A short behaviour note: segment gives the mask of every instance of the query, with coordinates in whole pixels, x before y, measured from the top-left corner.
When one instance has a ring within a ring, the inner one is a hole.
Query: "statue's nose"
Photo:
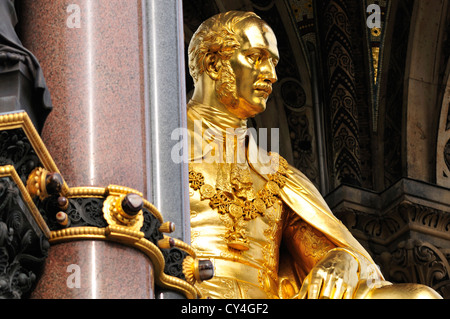
[[[276,74],[275,65],[270,58],[262,65],[262,73],[264,81],[270,82],[271,84],[275,83],[278,79]]]

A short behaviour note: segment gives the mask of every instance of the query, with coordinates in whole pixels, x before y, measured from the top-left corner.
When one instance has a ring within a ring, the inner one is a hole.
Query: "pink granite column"
[[[24,46],[34,53],[41,64],[52,98],[54,109],[47,120],[42,133],[43,140],[69,187],[88,186],[106,187],[110,183],[134,188],[147,195],[146,175],[144,81],[143,68],[142,13],[141,0],[22,0],[20,22]],[[152,267],[148,257],[133,249],[115,244],[88,240],[58,244],[51,247],[43,275],[33,295],[34,298],[131,298],[152,297],[153,281],[150,275]],[[82,281],[83,289],[68,289],[66,284],[68,264],[78,265],[84,278],[99,276],[97,281]]]
[[[41,64],[52,98],[54,109],[46,122],[42,135],[43,140],[69,186],[106,186],[110,184],[124,185],[138,190],[142,192],[146,192],[144,105],[144,83],[143,74],[141,4],[141,0],[23,0],[20,23],[23,30],[22,39],[24,46],[34,53]]]
[[[34,299],[155,299],[153,271],[153,267],[148,258],[139,251],[113,242],[83,240],[81,241],[57,244],[51,247],[50,256],[45,263],[45,270],[31,296]]]

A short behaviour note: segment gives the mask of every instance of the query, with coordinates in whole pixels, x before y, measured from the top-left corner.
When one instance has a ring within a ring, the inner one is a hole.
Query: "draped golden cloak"
[[[383,277],[369,254],[342,223],[334,216],[321,195],[313,184],[305,175],[295,168],[289,165],[286,174],[286,182],[279,195],[287,210],[291,212],[290,216],[298,217],[309,225],[317,233],[324,236],[331,244],[323,244],[328,249],[340,247],[349,251],[358,261],[360,265],[360,280],[370,279],[372,281],[383,282]],[[217,136],[223,136],[227,133],[227,129],[241,129],[244,133],[246,129],[246,121],[231,117],[227,114],[204,105],[191,102],[188,106],[188,129],[190,140],[189,162],[201,166],[201,160],[206,158],[213,148],[209,147],[211,143],[217,143]],[[298,290],[303,280],[317,260],[305,262],[305,253],[298,252],[303,250],[282,250],[280,246],[278,270],[278,291],[269,297],[277,297],[288,298],[293,297]],[[246,139],[246,162],[253,175],[257,174],[263,180],[269,180],[267,164],[255,159],[250,152],[260,151],[251,135],[242,134],[249,137],[237,138],[237,143]],[[302,245],[294,240],[294,236],[282,239],[293,245]],[[209,289],[216,289],[219,284],[211,285]],[[301,230],[294,227],[291,233]],[[215,268],[222,264],[218,263]]]

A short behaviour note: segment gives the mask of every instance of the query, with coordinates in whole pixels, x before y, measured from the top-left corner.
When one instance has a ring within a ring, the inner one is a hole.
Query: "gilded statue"
[[[189,48],[189,68],[195,84],[194,93],[187,106],[188,128],[190,138],[189,165],[191,244],[199,257],[211,260],[214,266],[215,275],[213,279],[196,284],[206,298],[235,298],[254,299],[277,298],[329,298],[342,299],[367,298],[441,298],[433,289],[422,285],[410,284],[394,285],[386,281],[369,254],[347,229],[332,213],[321,195],[307,177],[276,153],[263,153],[247,130],[247,119],[264,111],[273,85],[277,80],[276,68],[279,58],[276,36],[270,26],[253,13],[233,11],[214,16],[202,23],[191,40]]]

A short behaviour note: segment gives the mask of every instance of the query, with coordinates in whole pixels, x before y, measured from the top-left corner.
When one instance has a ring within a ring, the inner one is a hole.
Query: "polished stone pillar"
[[[43,140],[69,186],[106,186],[110,184],[121,184],[144,192],[147,188],[147,176],[145,152],[144,88],[142,49],[141,1],[107,0],[57,0],[53,1],[37,0],[23,0],[21,6],[22,12],[19,19],[22,31],[22,40],[25,46],[38,57],[50,90],[54,108],[46,122],[42,135]]]
[[[186,106],[185,77],[184,45],[182,0],[150,1],[143,0],[144,20],[144,46],[147,101],[147,114],[145,118],[149,121],[148,126],[148,138],[151,142],[148,148],[149,155],[147,164],[152,173],[152,199],[154,204],[163,214],[166,219],[175,223],[177,227],[172,235],[190,244],[189,189],[188,184],[187,141],[182,139],[175,131],[179,128],[186,128]],[[176,153],[177,159],[172,158],[173,154],[172,149],[184,141],[183,154]]]
[[[94,240],[90,241],[84,240],[53,245],[50,250],[50,255],[44,268],[52,270],[44,272],[30,298],[36,299],[111,299],[151,299],[155,298],[153,271],[153,266],[149,259],[139,251],[117,243]]]
[[[186,107],[184,45],[182,0],[150,1],[143,0],[144,48],[144,57],[145,65],[144,72],[146,80],[146,103],[147,137],[150,142],[148,149],[147,165],[151,173],[151,187],[148,191],[154,204],[162,213],[164,218],[175,223],[177,229],[170,235],[190,244],[190,219],[187,154],[187,140],[183,140],[179,134],[173,134],[178,128],[187,128]],[[157,297],[163,299],[183,298],[180,294],[167,291],[160,291]],[[184,154],[177,153],[178,157],[174,161],[172,149],[180,143],[184,143]]]
[[[185,103],[183,89],[184,70],[182,34],[181,1],[105,0],[23,0],[20,20],[24,45],[35,53],[41,63],[52,97],[54,109],[46,122],[42,135],[45,144],[69,187],[88,186],[105,187],[110,184],[122,185],[139,191],[160,210],[165,220],[176,223],[177,232],[174,236],[184,240],[189,227],[180,216],[188,211],[188,197],[183,194],[183,183],[187,183],[187,164],[171,162],[170,147],[178,141],[171,141],[171,132],[182,125]],[[102,282],[92,283],[89,289],[71,290],[74,298],[117,298],[116,290],[123,288],[118,282],[129,269],[131,260],[136,260],[138,252],[114,245],[87,240],[82,242],[57,244],[50,249],[45,272],[34,296],[61,298],[67,293],[66,283],[67,273],[56,282],[52,273],[60,271],[56,267],[67,267],[67,262],[79,265],[88,277],[99,272],[107,254],[107,260],[114,260],[115,267],[102,276]],[[129,275],[134,277],[125,298],[155,297],[149,292],[154,281],[149,276],[151,265],[142,260],[143,255]]]

